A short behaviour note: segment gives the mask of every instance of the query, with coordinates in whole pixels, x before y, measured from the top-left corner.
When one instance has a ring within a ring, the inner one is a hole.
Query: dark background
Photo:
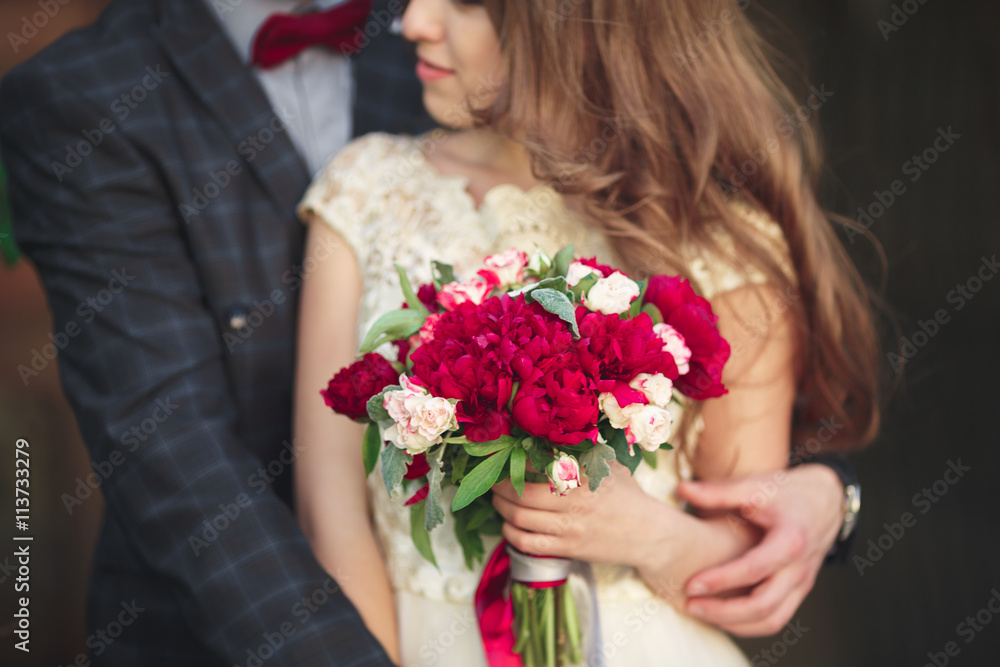
[[[742,643],[756,665],[842,666],[1000,665],[1000,616],[986,609],[992,595],[1000,599],[1000,532],[995,514],[1000,500],[996,478],[1000,438],[1000,275],[977,284],[984,260],[1000,254],[1000,91],[1000,2],[967,0],[763,0],[749,3],[748,11],[806,73],[801,101],[808,101],[808,84],[832,93],[818,114],[828,151],[829,173],[823,188],[823,204],[852,217],[888,196],[894,181],[901,192],[870,225],[886,253],[885,293],[899,331],[886,330],[889,349],[909,341],[911,357],[888,406],[881,436],[867,451],[852,456],[865,486],[858,555],[866,560],[825,572],[797,616],[798,633]],[[49,316],[32,267],[23,261],[0,270],[0,503],[0,641],[0,664],[64,665],[86,648],[82,622],[87,571],[103,504],[96,493],[69,515],[60,498],[88,474],[88,459],[60,390],[54,363],[25,386],[15,369],[49,341]],[[31,441],[32,637],[30,657],[12,649],[11,622],[14,607],[12,543],[14,442],[20,437]],[[16,53],[7,36],[39,9],[35,0],[4,0],[0,8],[0,75],[74,26],[90,22],[107,0],[71,0]],[[873,283],[883,277],[870,243],[840,235]],[[959,137],[913,181],[912,161],[949,130]],[[947,473],[951,464],[969,468],[959,477]],[[886,357],[882,358],[888,378],[898,377]],[[942,309],[944,324],[927,325]],[[895,5],[898,30],[890,30]],[[952,290],[966,284],[966,296]]]

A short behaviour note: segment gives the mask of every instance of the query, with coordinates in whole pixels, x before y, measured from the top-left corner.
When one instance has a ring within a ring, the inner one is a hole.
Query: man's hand
[[[788,622],[812,587],[826,554],[834,541],[843,521],[842,503],[843,486],[836,474],[825,466],[807,464],[788,470],[717,482],[680,482],[678,494],[700,510],[735,510],[738,516],[762,529],[765,534],[760,543],[741,556],[727,563],[704,570],[691,578],[686,586],[688,612],[735,635],[742,636],[764,636],[774,634]],[[736,597],[720,598],[714,596],[750,587],[749,591]]]

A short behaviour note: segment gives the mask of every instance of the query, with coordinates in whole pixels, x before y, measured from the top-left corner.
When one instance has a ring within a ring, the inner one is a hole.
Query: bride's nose
[[[414,42],[440,42],[444,37],[444,16],[445,6],[449,0],[410,0],[403,16],[402,33],[405,38]]]

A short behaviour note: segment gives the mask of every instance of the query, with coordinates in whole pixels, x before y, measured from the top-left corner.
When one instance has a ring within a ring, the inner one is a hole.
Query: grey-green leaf
[[[531,292],[532,298],[540,304],[547,311],[555,315],[567,323],[572,331],[575,338],[579,338],[580,334],[577,324],[574,305],[570,298],[563,293],[552,289],[540,289]]]
[[[442,496],[441,483],[443,479],[443,457],[445,446],[441,444],[433,454],[428,453],[427,459],[430,469],[428,475],[429,491],[427,499],[425,522],[426,531],[432,530],[444,521],[445,511],[442,502]]]
[[[382,392],[372,397],[367,403],[367,411],[369,416],[372,421],[377,423],[385,421],[392,421],[384,406],[384,393],[392,391],[401,390],[401,386],[393,385],[384,388]]]
[[[608,462],[614,461],[616,457],[615,450],[608,445],[603,443],[596,443],[594,448],[579,455],[579,460],[581,465],[589,478],[589,489],[593,492],[597,490],[600,486],[602,481],[612,473]]]
[[[452,512],[460,510],[488,491],[497,481],[510,455],[511,449],[509,448],[498,452],[481,462],[471,471],[465,475],[452,502]]]
[[[382,443],[382,440],[378,424],[374,423],[369,423],[364,435],[362,446],[363,459],[366,476],[370,476],[377,462]]]
[[[412,456],[404,451],[391,444],[383,449],[382,454],[382,468],[383,478],[387,489],[391,495],[396,488],[401,484],[409,464],[412,463]]]

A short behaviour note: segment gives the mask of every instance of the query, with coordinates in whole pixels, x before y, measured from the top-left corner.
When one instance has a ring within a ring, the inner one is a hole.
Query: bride
[[[657,468],[641,465],[633,478],[621,465],[595,495],[582,488],[562,499],[533,484],[520,500],[507,483],[495,488],[494,505],[505,519],[502,535],[524,552],[573,558],[593,563],[605,665],[748,665],[748,661],[724,633],[686,614],[681,588],[692,574],[740,554],[760,538],[752,524],[719,514],[696,517],[679,511],[675,491],[680,478],[725,479],[786,468],[794,425],[804,430],[831,414],[844,425],[839,442],[866,442],[876,426],[874,336],[864,291],[815,200],[811,184],[816,152],[809,129],[793,136],[780,122],[794,101],[763,59],[763,44],[729,0],[411,0],[403,20],[404,36],[415,42],[426,107],[441,124],[453,129],[415,137],[368,135],[349,144],[316,179],[299,208],[310,227],[306,262],[311,274],[302,293],[295,429],[300,455],[296,472],[298,515],[319,560],[341,585],[392,659],[405,665],[485,665],[471,600],[483,565],[470,572],[448,522],[431,532],[438,568],[424,561],[410,541],[408,509],[389,497],[377,472],[366,482],[361,461],[361,427],[327,410],[317,393],[335,371],[354,360],[359,338],[377,316],[400,305],[396,263],[418,282],[430,282],[430,259],[444,259],[469,276],[485,256],[510,248],[556,250],[572,242],[578,253],[627,270],[640,279],[659,273],[684,274],[712,302],[733,352],[724,377],[730,393],[686,410],[676,452],[661,452]]]

